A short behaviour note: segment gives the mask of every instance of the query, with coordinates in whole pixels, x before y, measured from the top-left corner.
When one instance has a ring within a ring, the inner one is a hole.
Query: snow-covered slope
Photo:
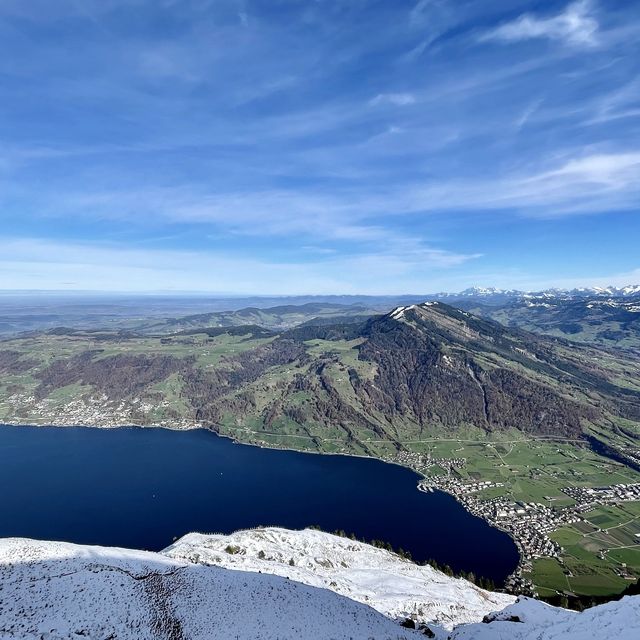
[[[379,611],[395,616],[415,613],[447,623],[469,619],[477,620],[451,629],[428,625],[436,640],[582,640],[600,639],[633,640],[640,636],[640,596],[629,597],[576,613],[524,598],[510,605],[514,598],[485,592],[464,581],[450,579],[427,567],[417,567],[387,552],[320,532],[262,529],[221,536],[190,534],[164,552],[158,553],[12,538],[0,540],[0,640],[360,640],[415,640],[426,637],[422,632],[404,628]],[[209,566],[212,561],[232,568]],[[355,601],[333,591],[348,593]]]
[[[558,608],[527,598],[523,598],[499,613],[489,617],[488,623],[470,624],[455,630],[451,636],[451,640],[637,640],[640,636],[640,596],[627,596],[621,600],[608,603],[591,608],[579,613]]]
[[[0,540],[0,639],[73,640],[285,640],[356,639],[407,640],[425,637],[416,631],[405,629],[371,608],[326,590],[307,586],[276,576],[198,565],[147,552],[20,539]]]
[[[366,544],[315,530],[292,531],[280,528],[263,528],[236,532],[230,535],[213,535],[189,534],[163,552],[173,558],[243,570],[279,575],[312,586],[325,588],[371,606],[391,618],[400,619],[410,618],[426,624],[436,623],[449,629],[464,622],[477,622],[490,612],[502,609],[516,600],[513,596],[484,591],[466,580],[451,578],[429,566],[419,566],[385,550]]]

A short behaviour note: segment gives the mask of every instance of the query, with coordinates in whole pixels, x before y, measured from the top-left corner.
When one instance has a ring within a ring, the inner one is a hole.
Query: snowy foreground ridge
[[[0,638],[57,639],[276,640],[367,639],[398,640],[434,637],[438,640],[513,640],[612,638],[627,640],[640,638],[640,597],[629,597],[577,614],[527,599],[516,602],[510,596],[485,592],[465,581],[452,579],[428,567],[419,567],[385,551],[317,531],[288,531],[277,527],[238,532],[230,536],[189,534],[161,553],[18,539],[0,539]],[[412,616],[422,631],[402,628],[397,621]]]
[[[235,532],[229,536],[217,535],[188,534],[163,552],[173,558],[234,569],[279,575],[307,585],[331,590],[372,607],[390,618],[402,620],[409,618],[425,623],[437,623],[449,629],[460,623],[481,621],[485,614],[504,608],[515,601],[515,597],[486,591],[465,580],[450,577],[428,566],[419,566],[383,549],[359,542],[314,530],[294,531],[278,528],[266,528]]]

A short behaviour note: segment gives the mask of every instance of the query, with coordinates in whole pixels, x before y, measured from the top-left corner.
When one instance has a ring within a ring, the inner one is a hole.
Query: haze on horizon
[[[0,2],[0,212],[0,290],[215,292],[219,294],[386,294],[456,291],[475,285],[536,290],[551,287],[640,283],[640,216],[640,4],[597,1],[365,0],[42,0]]]

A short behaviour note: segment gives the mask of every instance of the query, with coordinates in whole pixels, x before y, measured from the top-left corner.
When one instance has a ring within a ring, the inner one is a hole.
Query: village
[[[582,514],[602,505],[640,500],[640,483],[630,484],[620,484],[595,488],[583,487],[568,487],[562,490],[577,503],[572,507],[552,507],[536,502],[514,501],[504,495],[485,499],[478,497],[478,493],[489,489],[503,487],[504,483],[485,480],[465,481],[455,476],[447,469],[446,475],[430,476],[420,482],[419,489],[428,492],[437,489],[451,494],[469,511],[494,526],[510,534],[518,547],[521,557],[518,567],[505,583],[507,591],[534,595],[535,591],[532,583],[523,576],[531,570],[533,559],[545,557],[559,559],[562,554],[562,547],[547,535],[560,527],[583,521]],[[428,467],[434,460],[424,461],[422,467]],[[463,466],[456,461],[457,466]]]
[[[626,501],[640,501],[640,483],[632,484],[618,484],[610,486],[592,488],[586,487],[567,487],[562,491],[576,501],[575,509],[581,513],[588,511],[598,506],[608,504],[613,504]]]

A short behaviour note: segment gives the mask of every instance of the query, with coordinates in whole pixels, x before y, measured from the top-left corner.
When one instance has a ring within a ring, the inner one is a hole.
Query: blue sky
[[[476,285],[525,288],[640,282],[640,2],[449,0],[0,0],[0,289],[64,289],[130,291],[204,291],[245,294],[424,293]]]

